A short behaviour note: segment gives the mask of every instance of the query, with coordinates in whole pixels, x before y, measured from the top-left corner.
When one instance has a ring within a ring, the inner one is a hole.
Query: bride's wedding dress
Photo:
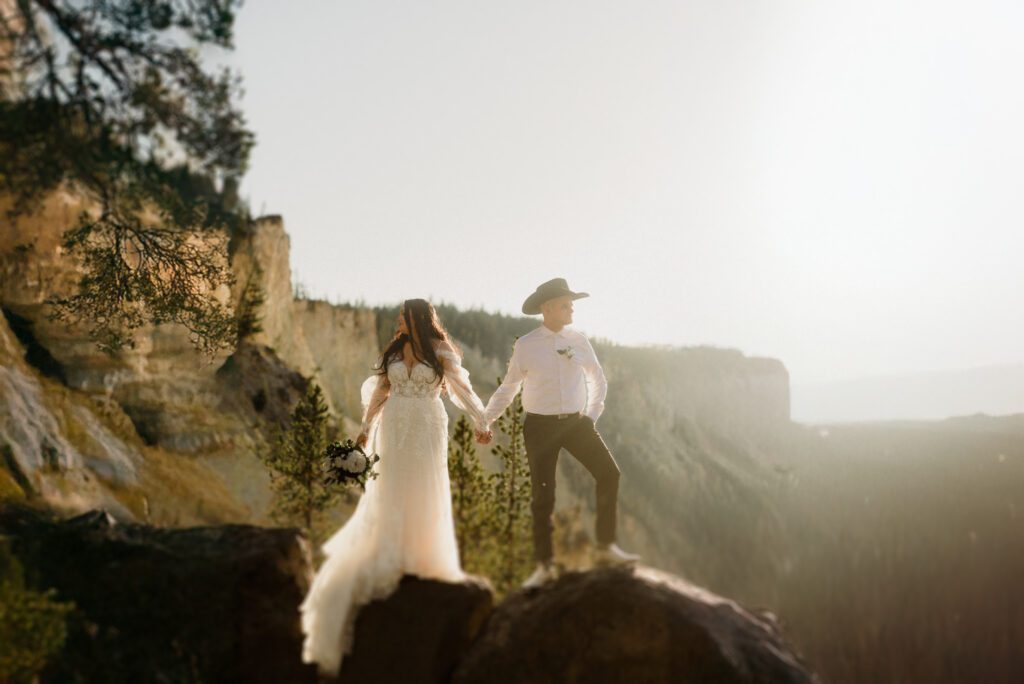
[[[337,675],[342,657],[351,650],[356,612],[360,606],[393,593],[404,573],[451,582],[464,580],[454,529],[447,461],[448,417],[441,399],[442,388],[432,368],[416,361],[410,370],[399,357],[389,364],[387,376],[373,376],[363,384],[364,428],[369,436],[367,453],[379,453],[378,478],[369,481],[350,519],[321,547],[326,557],[300,607],[304,634],[303,662],[316,662],[322,673]],[[482,426],[484,408],[456,354],[443,348],[436,353],[445,370],[444,387],[452,402],[469,414],[478,428]]]

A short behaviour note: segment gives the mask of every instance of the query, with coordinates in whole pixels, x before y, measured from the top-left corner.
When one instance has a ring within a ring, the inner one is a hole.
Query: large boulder
[[[302,636],[298,608],[312,578],[309,546],[294,529],[263,528],[246,525],[167,529],[131,524],[118,524],[105,511],[96,510],[62,522],[30,508],[9,506],[0,511],[0,532],[25,567],[28,580],[37,588],[55,587],[59,601],[73,601],[76,607],[68,619],[68,640],[62,653],[43,671],[41,682],[316,682],[315,667],[301,663]]]
[[[41,682],[136,681],[317,682],[316,666],[301,663],[302,634],[298,609],[313,575],[309,545],[292,529],[234,525],[172,529],[119,523],[100,509],[66,520],[18,503],[0,507],[0,537],[22,564],[31,587],[57,589],[57,600],[74,602],[65,648],[41,675]],[[805,684],[814,681],[783,641],[774,622],[671,575],[644,566],[571,572],[541,588],[514,592],[495,609],[490,584],[478,577],[451,584],[406,575],[392,595],[362,607],[356,616],[354,650],[343,659],[339,682],[521,683],[570,682],[713,682]]]
[[[762,684],[777,683],[803,684],[815,681],[784,642],[770,617],[754,615],[733,603],[671,575],[643,566],[571,572],[540,588],[515,592],[495,609],[474,646],[455,672],[454,684],[625,683],[701,682]]]
[[[461,583],[447,583],[405,575],[396,591],[385,599],[369,603],[359,611],[356,620],[352,652],[343,659],[339,680],[344,683],[448,683],[457,664],[465,655],[492,610],[493,594],[490,585],[484,580],[472,577]]]

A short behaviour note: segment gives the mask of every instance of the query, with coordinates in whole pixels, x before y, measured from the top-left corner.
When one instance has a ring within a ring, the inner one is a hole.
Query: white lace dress
[[[393,593],[404,574],[455,582],[463,580],[452,515],[450,486],[447,465],[448,419],[441,397],[442,388],[430,366],[416,362],[411,370],[398,358],[389,364],[387,377],[374,375],[363,384],[364,429],[369,436],[369,452],[381,455],[376,467],[379,477],[369,481],[350,519],[321,547],[326,557],[300,607],[304,634],[303,662],[316,662],[323,673],[333,676],[339,672],[342,657],[351,650],[357,607]],[[484,408],[456,354],[443,349],[437,353],[445,368],[444,387],[454,404],[469,414],[477,428],[482,428]]]

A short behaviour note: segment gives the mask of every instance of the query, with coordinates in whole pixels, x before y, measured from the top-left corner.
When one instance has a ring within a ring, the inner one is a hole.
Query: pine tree
[[[0,192],[12,202],[5,221],[35,212],[50,193],[69,186],[91,206],[64,235],[63,249],[80,260],[82,272],[76,292],[50,299],[53,318],[86,325],[99,347],[111,352],[132,343],[132,331],[146,324],[175,322],[187,328],[196,347],[210,354],[235,342],[234,315],[215,295],[221,287],[232,283],[225,231],[235,235],[248,229],[249,214],[237,194],[255,140],[241,113],[241,79],[230,70],[203,64],[200,56],[210,48],[232,49],[235,17],[242,0],[195,0],[170,2],[46,0],[0,2]]]
[[[261,284],[263,277],[263,269],[259,264],[255,264],[254,269],[250,274],[243,289],[236,312],[237,330],[236,346],[244,339],[263,331],[262,325],[263,315],[263,307],[266,302],[266,293]]]
[[[500,459],[501,469],[489,476],[494,499],[494,511],[495,537],[499,550],[491,577],[499,593],[504,593],[518,584],[529,573],[532,563],[531,513],[530,508],[532,495],[523,431],[524,410],[518,394],[508,409],[497,421],[498,430],[507,438],[507,444],[496,444],[491,452]]]
[[[451,482],[453,515],[461,563],[464,569],[471,573],[488,574],[491,565],[490,558],[494,552],[494,524],[493,507],[494,500],[487,473],[481,463],[476,451],[474,430],[465,416],[460,416],[455,425],[454,433],[449,443],[448,469]]]
[[[340,499],[341,488],[325,484],[322,469],[322,460],[327,444],[326,430],[329,412],[321,388],[310,380],[305,394],[293,410],[288,428],[277,436],[271,449],[264,456],[264,461],[270,470],[272,487],[275,493],[275,503],[271,515],[278,523],[298,525],[310,540],[316,542],[320,540],[323,514]]]
[[[463,416],[457,421],[449,446],[448,466],[451,483],[453,513],[462,566],[469,572],[489,577],[498,595],[503,596],[527,576],[532,564],[532,543],[530,510],[531,488],[522,430],[523,410],[520,398],[516,397],[510,407],[497,421],[497,429],[504,435],[503,444],[494,445],[492,452],[499,459],[500,469],[496,472],[486,472],[476,452],[472,427]]]

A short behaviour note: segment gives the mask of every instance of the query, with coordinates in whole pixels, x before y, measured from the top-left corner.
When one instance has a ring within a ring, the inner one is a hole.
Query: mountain
[[[1000,415],[1024,412],[1024,364],[1005,364],[966,369],[894,375],[884,375],[818,383],[797,384],[793,386],[793,419],[805,423],[870,421],[911,419],[934,420],[961,415],[983,414]]]

